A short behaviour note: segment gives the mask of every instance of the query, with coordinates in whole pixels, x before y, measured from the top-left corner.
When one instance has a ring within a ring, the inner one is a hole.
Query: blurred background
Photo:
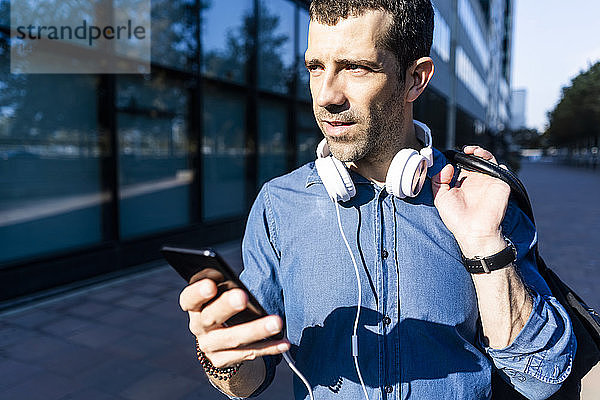
[[[157,0],[151,2],[151,74],[10,74],[9,0],[0,0],[0,244],[0,301],[8,301],[108,273],[116,273],[159,257],[158,247],[165,242],[203,246],[240,237],[244,219],[258,189],[267,180],[313,159],[320,134],[313,119],[303,55],[307,46],[308,2],[287,0]],[[514,28],[514,5],[512,0],[436,1],[435,36],[432,53],[437,69],[430,87],[416,104],[415,116],[431,126],[436,147],[443,149],[471,143],[482,143],[517,169],[519,150],[512,128],[521,114],[521,129],[526,128],[522,109],[511,111]],[[60,10],[79,7],[79,2],[60,1]],[[57,57],[69,57],[69,49],[55,50]],[[45,0],[36,4],[52,9],[53,0]]]
[[[151,0],[151,74],[11,74],[10,69],[10,1],[0,0],[0,309],[10,313],[43,300],[54,299],[154,270],[161,264],[159,249],[164,244],[196,247],[239,242],[250,205],[263,182],[312,160],[321,135],[313,119],[303,54],[307,43],[308,0]],[[600,113],[600,29],[595,19],[600,13],[600,3],[587,1],[481,0],[433,0],[436,13],[432,55],[437,69],[430,86],[416,103],[415,117],[431,126],[436,148],[445,149],[475,143],[488,147],[527,182],[540,217],[542,255],[547,251],[555,263],[568,264],[567,280],[600,306],[597,292],[599,257],[591,252],[600,242],[598,209]],[[43,0],[36,4],[64,9],[79,6],[76,0]],[[68,57],[68,48],[55,57]],[[176,299],[177,291],[170,285],[171,296]]]

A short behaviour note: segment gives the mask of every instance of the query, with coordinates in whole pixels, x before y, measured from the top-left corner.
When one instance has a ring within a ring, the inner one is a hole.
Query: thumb
[[[438,195],[442,195],[450,190],[450,183],[452,180],[454,173],[454,168],[451,164],[447,164],[439,173],[432,178],[432,189],[434,200]]]

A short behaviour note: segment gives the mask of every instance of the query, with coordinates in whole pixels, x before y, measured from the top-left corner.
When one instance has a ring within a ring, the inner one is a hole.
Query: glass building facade
[[[276,0],[152,0],[151,74],[11,74],[9,0],[0,0],[0,244],[0,305],[21,296],[111,273],[119,273],[133,266],[160,259],[159,248],[165,244],[200,247],[241,237],[245,218],[259,187],[266,181],[313,159],[315,148],[321,136],[313,117],[304,58],[307,43],[308,1]],[[459,0],[455,11],[446,2],[436,1],[436,28],[433,55],[436,62],[436,78],[415,106],[415,115],[433,127],[435,146],[446,148],[449,122],[467,136],[456,135],[457,143],[474,135],[479,124],[488,124],[491,115],[499,112],[500,90],[490,89],[492,64],[501,63],[490,49],[490,26],[482,16],[492,13],[476,0]],[[457,33],[452,17],[464,25]],[[451,44],[457,34],[459,49]]]
[[[510,69],[512,46],[513,0],[433,0],[436,14],[432,57],[435,61],[436,71],[429,89],[441,102],[438,106],[447,108],[444,117],[427,115],[439,122],[434,124],[443,135],[438,135],[437,145],[441,147],[453,147],[475,142],[490,143],[497,137],[501,136],[510,123]]]

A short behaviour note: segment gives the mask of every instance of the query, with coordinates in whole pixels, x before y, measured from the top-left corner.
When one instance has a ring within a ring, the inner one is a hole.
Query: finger
[[[445,191],[449,190],[449,185],[452,180],[454,173],[454,167],[450,164],[446,164],[438,174],[432,177],[432,186],[434,197],[440,190]]]
[[[484,159],[493,163],[497,164],[497,162],[495,158],[492,153],[487,150],[486,150],[479,146],[465,146],[463,150],[465,154],[470,154]]]
[[[454,169],[453,165],[449,164],[446,164],[438,174],[432,177],[432,183],[433,185],[438,187],[444,185],[449,185],[451,181],[454,174]]]
[[[204,352],[213,365],[218,368],[222,368],[238,364],[244,361],[249,361],[263,356],[280,354],[290,350],[290,343],[285,339],[274,341],[270,340],[253,344],[245,347],[231,350],[221,351],[213,353]]]
[[[454,166],[451,164],[447,164],[442,169],[438,175],[434,176],[434,182],[438,184],[450,184],[453,178],[454,174]]]
[[[491,152],[480,147],[477,147],[473,153],[476,156],[482,158],[495,164],[497,164],[497,160],[496,159]]]
[[[225,328],[213,330],[197,338],[201,349],[206,352],[215,352],[233,349],[249,345],[263,340],[281,332],[283,325],[282,319],[276,315],[271,315],[257,320]]]
[[[188,286],[181,292],[179,300],[180,302],[180,307],[185,311],[199,311],[203,305],[212,299],[217,294],[217,288],[215,283],[210,279],[204,279]]]
[[[242,289],[232,289],[225,292],[215,300],[209,304],[205,306],[193,322],[190,315],[190,328],[193,332],[210,330],[220,326],[230,318],[246,308],[247,304],[247,295]]]

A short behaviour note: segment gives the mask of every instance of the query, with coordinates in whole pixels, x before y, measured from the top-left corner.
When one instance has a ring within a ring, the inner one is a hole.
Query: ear
[[[422,57],[414,62],[407,70],[405,80],[407,89],[406,96],[406,101],[410,103],[414,102],[426,88],[434,73],[434,65],[433,60],[429,57]]]

